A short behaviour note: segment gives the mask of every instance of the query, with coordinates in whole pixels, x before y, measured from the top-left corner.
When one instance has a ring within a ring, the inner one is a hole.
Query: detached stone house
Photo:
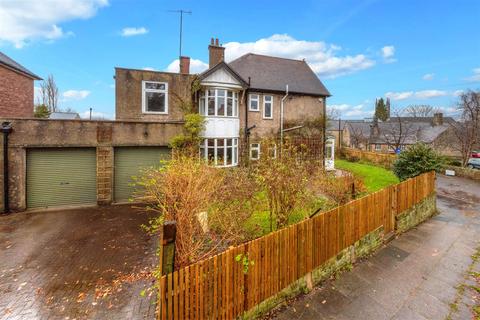
[[[0,53],[0,117],[9,117],[24,118],[33,117],[34,113],[34,80],[42,80],[42,79],[18,63],[1,52]]]
[[[201,156],[212,161],[218,166],[238,166],[240,152],[246,152],[252,160],[258,159],[261,152],[260,139],[268,136],[277,137],[282,130],[284,123],[323,117],[325,113],[326,99],[330,94],[326,88],[304,60],[295,60],[254,54],[250,53],[228,63],[224,61],[224,48],[219,44],[218,39],[212,40],[209,46],[209,69],[200,74],[189,74],[189,57],[180,57],[180,73],[174,73],[116,68],[116,119],[124,121],[129,120],[156,121],[165,120],[182,122],[185,113],[192,109],[206,117],[205,139],[200,147]]]

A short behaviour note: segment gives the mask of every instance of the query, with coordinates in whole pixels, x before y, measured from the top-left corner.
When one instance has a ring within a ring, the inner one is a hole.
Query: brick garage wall
[[[0,65],[0,117],[33,117],[34,112],[33,107],[34,98],[33,83],[33,79],[32,79],[5,67]]]
[[[183,131],[183,122],[149,122],[113,121],[60,120],[38,119],[0,119],[0,121],[8,121],[12,122],[13,131],[9,137],[9,184],[10,190],[9,195],[11,211],[24,211],[26,207],[26,152],[28,148],[55,147],[95,147],[97,151],[97,204],[108,204],[112,202],[113,196],[113,151],[116,146],[167,146],[172,138]],[[3,178],[3,166],[0,171],[0,182]],[[4,189],[1,184],[0,189]]]

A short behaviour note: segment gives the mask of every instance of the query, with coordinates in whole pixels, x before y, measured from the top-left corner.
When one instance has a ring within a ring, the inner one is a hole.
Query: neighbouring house
[[[345,126],[348,123],[344,120],[338,119],[333,119],[331,120],[327,120],[327,124],[326,129],[327,135],[332,136],[335,140],[335,145],[338,151],[342,146],[343,141],[344,142]]]
[[[451,124],[456,121],[450,117],[444,117],[442,113],[437,113],[432,117],[391,117],[383,122],[376,119],[369,121],[356,120],[354,121],[347,121],[344,132],[344,144],[349,147],[378,152],[396,152],[397,149],[402,150],[409,145],[419,142],[427,143],[444,155],[456,155],[456,153],[451,147],[444,143],[446,136],[450,134]]]
[[[116,68],[116,120],[131,120],[154,121],[165,120],[182,122],[186,112],[198,112],[206,117],[205,139],[200,147],[201,155],[219,166],[237,166],[241,153],[251,160],[258,159],[262,150],[260,139],[267,137],[277,137],[282,134],[284,124],[297,122],[300,128],[303,121],[323,117],[325,113],[326,98],[331,95],[320,80],[304,60],[296,60],[253,54],[249,53],[227,63],[224,58],[224,47],[220,45],[218,39],[212,39],[209,48],[209,69],[199,74],[190,74],[188,57],[180,57],[180,73],[174,73]]]
[[[69,120],[80,119],[80,115],[78,113],[74,112],[53,112],[49,115],[49,119],[64,120]]]
[[[42,79],[0,51],[0,117],[25,118],[34,117],[34,80],[42,80]]]

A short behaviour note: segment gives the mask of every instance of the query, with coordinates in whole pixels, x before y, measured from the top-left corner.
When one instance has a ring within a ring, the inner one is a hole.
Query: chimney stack
[[[443,113],[435,113],[433,117],[433,126],[442,125],[443,125]]]
[[[218,37],[217,39],[211,38],[211,42],[208,48],[209,50],[209,68],[211,68],[221,62],[224,61],[224,54],[225,48],[220,45]]]
[[[190,57],[182,56],[181,56],[179,60],[180,60],[180,73],[183,74],[189,74],[190,72]]]

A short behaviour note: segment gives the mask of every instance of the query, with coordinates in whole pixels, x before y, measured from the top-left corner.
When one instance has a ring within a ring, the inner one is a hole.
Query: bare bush
[[[149,203],[147,209],[156,211],[161,215],[151,223],[150,231],[155,232],[162,226],[165,220],[173,220],[177,222],[177,233],[175,245],[175,268],[183,267],[215,253],[222,240],[212,233],[204,231],[199,214],[207,211],[211,203],[215,201],[218,191],[224,182],[224,171],[213,168],[195,158],[184,156],[178,156],[159,169],[149,169],[137,181],[137,191],[135,196],[136,200]]]
[[[315,177],[313,178],[311,182],[314,189],[340,205],[344,204],[356,198],[367,191],[363,181],[359,178],[351,174],[346,175],[339,177],[330,174],[320,173]]]
[[[274,156],[267,152],[262,153],[255,170],[255,175],[260,186],[265,189],[268,201],[270,216],[270,230],[274,230],[274,226],[278,229],[286,226],[294,210],[308,194],[307,186],[308,178],[308,167],[304,161],[301,161],[303,152],[301,147],[293,145],[287,141],[280,148],[278,156]],[[274,147],[274,141],[267,140],[261,143],[268,150]]]

